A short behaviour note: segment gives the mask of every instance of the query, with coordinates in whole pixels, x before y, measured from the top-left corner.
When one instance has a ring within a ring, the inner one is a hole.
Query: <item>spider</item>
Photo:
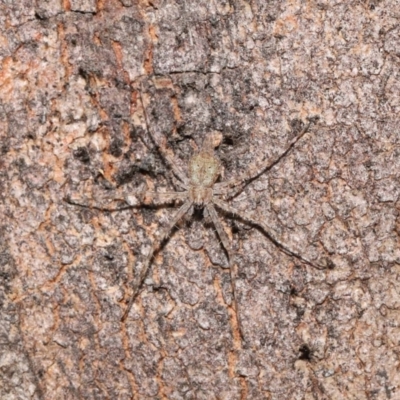
[[[214,225],[218,235],[227,254],[229,264],[234,307],[240,334],[243,338],[240,322],[238,318],[238,305],[235,290],[235,280],[236,272],[228,237],[218,217],[217,209],[252,226],[258,227],[271,242],[284,253],[321,270],[326,267],[314,263],[288,248],[271,229],[262,220],[256,219],[246,212],[239,211],[224,201],[240,193],[247,184],[277,164],[282,158],[288,154],[309,129],[313,119],[309,119],[299,134],[292,139],[283,153],[274,160],[266,160],[248,170],[237,178],[221,182],[217,182],[221,172],[221,164],[214,151],[221,141],[222,134],[213,133],[206,136],[199,151],[191,157],[188,166],[188,174],[186,175],[177,164],[165,144],[165,137],[161,142],[151,130],[142,95],[143,87],[139,94],[148,134],[162,157],[176,178],[182,191],[162,192],[142,190],[137,197],[139,201],[137,204],[115,209],[86,205],[74,201],[69,198],[64,199],[70,204],[83,207],[89,207],[106,211],[116,211],[132,207],[151,204],[156,205],[172,203],[181,205],[152,244],[149,252],[132,284],[132,293],[121,320],[126,319],[148,273],[153,256],[168,237],[175,226],[192,208],[204,209]]]

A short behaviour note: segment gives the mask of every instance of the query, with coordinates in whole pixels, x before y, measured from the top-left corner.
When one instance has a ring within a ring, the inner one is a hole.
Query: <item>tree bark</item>
[[[0,216],[0,399],[394,399],[399,395],[400,275],[400,137],[398,127],[400,104],[400,9],[397,1],[226,1],[40,0],[0,4],[0,75]],[[224,167],[220,181],[232,179],[262,161],[279,157],[310,117],[315,119],[308,132],[275,166],[250,182],[229,204],[271,228],[291,250],[326,268],[318,269],[283,252],[262,231],[228,215],[219,214],[229,237],[237,271],[235,282],[238,310],[234,307],[227,256],[208,217],[196,211],[183,220],[154,257],[149,273],[126,321],[120,321],[132,290],[130,284],[154,240],[177,208],[140,206],[113,213],[67,204],[67,196],[89,205],[120,206],[143,187],[161,191],[181,190],[179,184],[151,138],[151,132],[186,174],[188,162],[209,132],[219,131],[224,138],[215,152]],[[239,336],[238,319],[242,327],[243,339]]]

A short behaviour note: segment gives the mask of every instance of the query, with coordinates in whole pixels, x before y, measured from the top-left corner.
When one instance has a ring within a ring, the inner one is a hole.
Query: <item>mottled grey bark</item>
[[[398,399],[400,394],[399,354],[400,350],[400,223],[399,212],[400,8],[397,0],[351,1],[152,1],[47,0],[10,2],[0,1],[0,153],[0,237],[0,399]],[[225,139],[216,152],[224,165],[224,180],[238,175],[258,161],[281,154],[307,117],[320,117],[303,139],[275,167],[250,183],[230,204],[272,227],[289,247],[311,260],[329,259],[329,269],[319,270],[281,252],[262,232],[224,215],[238,270],[236,285],[244,340],[238,336],[226,256],[211,225],[198,212],[183,222],[156,256],[142,290],[125,322],[120,321],[130,294],[129,284],[152,241],[176,209],[143,207],[111,213],[71,206],[63,201],[65,195],[105,205],[133,194],[143,185],[160,190],[180,188],[147,133],[138,90],[144,91],[151,128],[174,152],[182,169],[208,132],[220,131]]]

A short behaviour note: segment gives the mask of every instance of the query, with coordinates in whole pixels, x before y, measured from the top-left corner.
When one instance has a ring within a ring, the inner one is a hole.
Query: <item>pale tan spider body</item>
[[[180,192],[156,192],[146,191],[138,194],[139,203],[150,204],[183,203],[154,241],[148,254],[135,275],[132,285],[132,293],[128,304],[123,315],[122,320],[127,317],[134,301],[139,292],[147,275],[154,254],[168,237],[173,228],[184,215],[193,207],[204,208],[207,214],[214,225],[224,248],[227,252],[230,269],[231,281],[235,311],[238,319],[237,304],[235,290],[236,268],[230,248],[229,239],[218,217],[216,208],[246,223],[259,228],[264,232],[265,236],[281,250],[288,255],[317,268],[325,268],[326,265],[320,266],[303,257],[283,244],[278,234],[261,220],[245,212],[237,210],[220,197],[229,198],[241,191],[248,182],[256,178],[262,173],[276,165],[294,146],[304,135],[310,126],[310,121],[302,130],[288,145],[285,151],[278,158],[271,160],[264,160],[258,165],[236,178],[223,182],[217,182],[221,169],[221,163],[215,155],[214,150],[221,143],[222,135],[218,133],[211,134],[206,137],[199,152],[190,159],[188,166],[188,177],[175,162],[164,142],[160,143],[150,129],[144,103],[140,92],[139,94],[141,100],[148,132],[159,151],[184,190]],[[71,204],[87,207],[88,206],[70,200],[66,200]],[[240,333],[242,335],[241,324],[237,318]],[[90,207],[105,210],[104,208],[91,205]],[[132,207],[141,206],[136,203]]]
[[[212,201],[213,192],[212,188],[220,173],[221,166],[219,160],[214,156],[213,151],[205,150],[207,151],[202,150],[197,154],[192,157],[189,163],[189,181],[190,183],[188,191],[188,197],[196,207],[203,207]]]

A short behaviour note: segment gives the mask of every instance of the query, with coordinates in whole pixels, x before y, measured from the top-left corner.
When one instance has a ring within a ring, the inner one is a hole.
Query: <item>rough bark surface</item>
[[[344,1],[220,1],[46,0],[0,1],[0,154],[0,399],[400,399],[400,216],[400,120],[400,7],[397,0]],[[126,321],[120,322],[130,294],[129,284],[152,241],[177,208],[142,207],[111,213],[71,206],[63,201],[65,195],[106,205],[113,199],[134,195],[142,185],[159,190],[176,189],[176,182],[147,133],[139,91],[145,99],[152,131],[165,140],[183,170],[208,131],[220,131],[224,138],[216,152],[224,167],[224,180],[238,175],[260,160],[281,154],[307,117],[320,117],[294,149],[272,169],[251,182],[231,204],[269,225],[283,237],[287,246],[314,261],[326,256],[331,262],[328,269],[318,270],[282,253],[260,230],[223,215],[239,272],[236,283],[244,340],[238,338],[226,255],[211,224],[196,213],[183,221],[154,259],[148,277]]]

